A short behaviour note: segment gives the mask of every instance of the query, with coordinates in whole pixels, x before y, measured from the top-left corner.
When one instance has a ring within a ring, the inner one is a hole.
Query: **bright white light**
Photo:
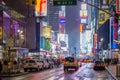
[[[23,32],[21,29],[20,33],[22,34]]]
[[[18,29],[17,32],[20,32],[20,29]]]
[[[103,41],[105,39],[102,38],[99,40]]]

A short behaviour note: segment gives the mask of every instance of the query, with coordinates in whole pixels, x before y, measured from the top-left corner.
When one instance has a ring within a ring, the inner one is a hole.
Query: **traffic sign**
[[[77,5],[77,0],[53,0],[53,5],[57,6],[64,5]]]

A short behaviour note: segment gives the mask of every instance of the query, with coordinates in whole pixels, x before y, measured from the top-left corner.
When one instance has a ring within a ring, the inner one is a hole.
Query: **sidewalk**
[[[116,74],[116,65],[111,65],[107,67],[106,68],[106,69],[112,76],[115,80],[120,80],[120,77],[117,77]]]
[[[22,70],[21,69],[19,73],[8,73],[10,72],[6,73],[0,73],[0,77],[13,77],[23,75],[28,74],[30,72],[25,72]]]

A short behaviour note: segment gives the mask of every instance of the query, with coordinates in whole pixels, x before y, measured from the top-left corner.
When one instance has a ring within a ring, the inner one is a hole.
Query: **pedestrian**
[[[0,61],[0,72],[1,72],[3,67],[2,66],[2,61]]]

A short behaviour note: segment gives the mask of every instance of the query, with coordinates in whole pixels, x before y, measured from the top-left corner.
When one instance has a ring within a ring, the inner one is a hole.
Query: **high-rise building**
[[[57,31],[59,30],[59,6],[54,6],[53,4],[53,0],[48,0],[47,3],[48,3],[47,6],[48,10],[47,8],[47,19],[48,25],[52,26],[52,30]]]
[[[66,31],[66,35],[67,33],[69,37],[68,38],[69,50],[70,54],[73,54],[80,51],[80,40],[79,25],[79,6],[77,5],[73,6],[66,6],[66,26],[65,27]]]

